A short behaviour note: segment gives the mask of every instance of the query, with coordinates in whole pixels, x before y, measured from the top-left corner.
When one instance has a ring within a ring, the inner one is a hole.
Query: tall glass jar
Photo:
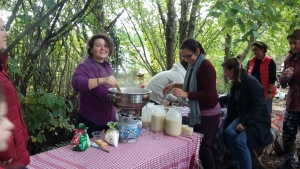
[[[150,127],[151,123],[152,105],[153,107],[154,103],[149,103],[143,107],[142,110],[142,126],[143,128]]]
[[[182,116],[180,111],[178,107],[170,107],[166,115],[166,126],[165,130],[168,135],[173,136],[179,136],[181,134],[182,122]]]
[[[165,106],[159,105],[156,105],[152,106],[151,123],[151,130],[154,132],[163,132],[165,128],[166,116],[166,111],[164,107]]]

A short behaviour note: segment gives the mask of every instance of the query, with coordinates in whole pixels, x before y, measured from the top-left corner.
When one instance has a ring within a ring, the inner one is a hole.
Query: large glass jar
[[[155,105],[153,106],[152,106],[151,123],[151,130],[154,132],[160,132],[164,131],[165,127],[166,117],[166,111],[164,107],[165,106],[159,105]]]
[[[175,136],[179,136],[181,134],[182,122],[182,116],[180,111],[178,107],[170,107],[166,115],[166,126],[165,130],[168,135]]]
[[[151,123],[151,118],[152,106],[155,104],[153,103],[149,103],[143,107],[142,110],[142,126],[143,128],[150,127]]]

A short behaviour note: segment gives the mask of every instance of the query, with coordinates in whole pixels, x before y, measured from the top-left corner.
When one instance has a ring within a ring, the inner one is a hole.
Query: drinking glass
[[[150,126],[144,126],[146,127],[142,127],[142,136],[146,137],[151,135],[151,133]]]
[[[163,136],[163,131],[156,131],[158,132],[154,132],[154,139],[157,140],[162,140]]]

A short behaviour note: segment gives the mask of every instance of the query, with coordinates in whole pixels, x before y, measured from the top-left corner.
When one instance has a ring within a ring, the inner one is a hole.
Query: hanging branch
[[[6,30],[8,31],[9,30],[12,23],[14,19],[17,14],[21,4],[22,4],[23,0],[18,0],[12,12],[12,14],[8,19],[7,23],[6,24]]]
[[[62,1],[58,3],[43,16],[37,21],[29,26],[26,30],[19,35],[7,48],[6,51],[8,53],[20,42],[23,37],[31,31],[37,26],[40,24],[53,13],[57,10],[57,8],[64,5],[68,0],[62,0]]]

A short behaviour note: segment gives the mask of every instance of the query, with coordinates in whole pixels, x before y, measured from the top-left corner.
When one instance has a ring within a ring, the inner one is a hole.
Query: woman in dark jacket
[[[254,77],[248,75],[236,58],[228,58],[222,65],[225,74],[232,82],[232,86],[229,94],[220,98],[221,105],[227,102],[227,112],[228,112],[224,128],[224,135],[225,143],[231,155],[232,161],[237,161],[242,169],[252,169],[251,157],[249,148],[257,148],[266,146],[273,142],[273,137],[270,131],[271,125],[271,118],[267,106],[264,94],[264,89]]]

